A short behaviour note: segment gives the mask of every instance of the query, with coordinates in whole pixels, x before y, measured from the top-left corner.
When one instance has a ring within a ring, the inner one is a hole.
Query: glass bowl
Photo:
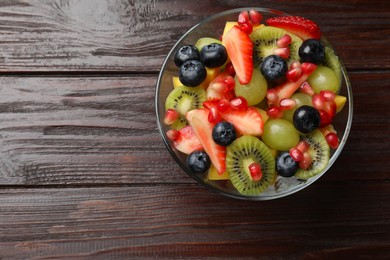
[[[269,17],[282,16],[288,16],[288,14],[275,10],[260,8],[240,8],[226,11],[216,14],[202,21],[187,31],[176,43],[168,54],[162,66],[157,83],[155,97],[155,105],[158,127],[159,131],[168,150],[180,167],[190,176],[207,188],[220,194],[238,199],[257,200],[269,200],[287,196],[303,189],[313,183],[328,171],[340,154],[347,140],[351,128],[353,111],[352,90],[345,68],[342,66],[343,81],[339,95],[347,96],[347,102],[342,111],[337,114],[332,123],[337,132],[340,142],[339,147],[335,150],[331,150],[331,155],[329,163],[325,169],[319,174],[307,180],[300,180],[294,177],[286,178],[278,177],[274,184],[258,195],[254,196],[247,196],[239,193],[228,180],[220,181],[222,180],[212,181],[207,179],[207,171],[204,175],[193,174],[188,168],[186,164],[186,155],[174,149],[170,140],[166,137],[166,132],[171,128],[163,123],[165,112],[165,101],[168,95],[173,88],[172,83],[172,77],[178,75],[178,69],[175,65],[173,59],[175,53],[182,45],[189,44],[194,44],[200,37],[210,37],[217,38],[221,35],[226,21],[236,21],[238,16],[241,11],[254,9],[260,12],[263,16],[263,21]],[[330,46],[329,42],[322,36],[322,40],[325,44]]]

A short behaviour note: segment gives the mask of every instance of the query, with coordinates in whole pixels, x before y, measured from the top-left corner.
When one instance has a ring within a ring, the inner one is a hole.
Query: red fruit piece
[[[164,118],[164,122],[166,125],[170,125],[174,123],[179,116],[179,112],[177,110],[173,109],[167,109],[167,112],[166,110]]]
[[[193,129],[195,134],[199,140],[203,147],[203,148],[210,158],[212,163],[220,175],[226,170],[226,162],[225,164],[226,156],[226,147],[218,145],[213,141],[212,136],[212,131],[215,124],[208,121],[209,111],[210,110],[204,108],[191,110],[186,114],[186,118]]]
[[[253,53],[253,44],[249,36],[237,26],[235,26],[229,30],[223,38],[222,42],[226,49],[239,81],[243,86],[249,83],[252,77],[253,67],[253,61],[252,57]]]
[[[267,95],[268,104],[270,105],[279,106],[281,100],[286,98],[290,98],[293,93],[305,82],[310,75],[317,67],[318,66],[312,63],[303,63],[300,68],[301,68],[302,72],[301,76],[295,81],[287,81],[280,85],[272,89],[268,90]]]
[[[227,72],[226,71],[221,73],[216,77],[216,78],[211,81],[206,91],[206,95],[208,100],[216,99],[217,100],[225,99],[229,100],[233,98],[235,96],[234,93],[234,86],[235,82],[233,77]]]
[[[263,128],[264,124],[261,114],[253,107],[250,106],[245,109],[239,109],[241,110],[230,108],[224,112],[220,112],[222,119],[229,122],[233,124],[235,128],[240,134],[245,135],[261,136],[263,132]]]
[[[235,98],[230,101],[230,104],[233,109],[242,110],[246,109],[248,107],[248,103],[246,99],[240,96],[239,96]]]
[[[336,133],[328,133],[325,137],[326,140],[329,146],[333,149],[337,149],[339,145],[339,142],[338,137]]]
[[[261,165],[258,163],[253,163],[248,166],[249,170],[251,176],[253,181],[257,181],[261,180],[262,176],[262,172]]]
[[[268,25],[284,29],[298,36],[304,40],[311,38],[317,39],[321,39],[321,32],[317,24],[310,20],[303,17],[297,16],[283,16],[279,17],[273,17],[266,20],[266,22]]]
[[[261,13],[257,11],[252,9],[252,10],[249,11],[249,17],[252,24],[253,25],[255,26],[260,24],[262,19],[263,19],[263,17]]]
[[[304,156],[303,152],[301,152],[298,148],[294,147],[289,150],[289,153],[291,157],[294,161],[299,162],[303,160]]]
[[[167,135],[173,142],[173,147],[183,153],[188,154],[196,150],[202,150],[203,148],[202,143],[201,145],[200,141],[195,134],[192,127],[190,126],[186,126],[178,130],[171,130],[167,131]]]

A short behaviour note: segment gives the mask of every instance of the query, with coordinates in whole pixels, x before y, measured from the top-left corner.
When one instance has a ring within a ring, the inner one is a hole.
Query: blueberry
[[[206,45],[201,49],[200,54],[200,60],[206,67],[210,68],[214,68],[222,66],[227,61],[228,55],[226,50],[224,46],[220,44],[216,43],[211,43],[213,44]]]
[[[193,45],[184,45],[177,50],[174,57],[174,62],[177,67],[180,67],[185,61],[190,60],[199,60],[200,56],[199,50]]]
[[[287,62],[284,59],[277,55],[270,55],[265,58],[264,59],[262,63],[260,68],[261,72],[266,79],[271,83],[276,85],[280,84],[285,81],[288,68]]]
[[[215,143],[216,143],[222,146],[227,146],[233,142],[236,138],[236,132],[234,128],[233,124],[229,123],[230,122],[221,121],[215,125],[212,131],[212,137]]]
[[[325,58],[325,48],[322,42],[316,39],[308,39],[304,41],[303,42],[299,49],[299,54],[301,62],[308,62],[316,64],[320,64],[324,62]]]
[[[319,127],[320,125],[320,114],[318,110],[311,106],[305,105],[302,106],[296,109],[293,115],[293,123],[296,129],[301,132],[304,133],[309,133],[313,131]]]
[[[189,168],[191,171],[192,172],[196,174],[203,173],[210,168],[211,164],[210,158],[209,157],[207,153],[203,151],[195,151],[190,154],[189,155],[187,159],[187,164]]]
[[[292,158],[289,153],[290,152],[282,152],[280,153],[279,153],[276,159],[276,170],[280,176],[285,177],[290,177],[294,175],[298,169],[299,168],[299,164],[295,161]]]
[[[190,87],[194,87],[199,85],[206,79],[207,73],[205,66],[199,61],[197,60],[188,60],[181,65],[179,71],[179,78],[181,83],[186,86]]]

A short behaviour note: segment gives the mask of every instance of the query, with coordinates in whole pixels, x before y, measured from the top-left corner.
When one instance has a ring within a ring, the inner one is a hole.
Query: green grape
[[[339,80],[336,75],[334,71],[329,68],[325,66],[319,65],[315,71],[310,75],[307,81],[313,89],[315,93],[319,93],[322,90],[329,90],[335,93],[338,91],[339,87]]]
[[[271,148],[275,150],[282,151],[289,151],[289,149],[296,146],[300,140],[299,134],[292,123],[284,119],[269,119],[264,126],[262,138],[263,142]]]
[[[267,91],[268,85],[267,87],[267,82],[263,75],[256,69],[254,69],[252,74],[252,78],[248,85],[241,85],[236,75],[235,80],[235,86],[234,91],[236,96],[240,96],[244,97],[247,101],[249,106],[250,105],[255,105],[259,103],[265,98]]]
[[[284,111],[283,116],[282,118],[287,120],[291,122],[293,122],[293,115],[296,109],[303,105],[308,105],[312,106],[312,98],[310,95],[298,92],[296,93],[294,93],[291,97],[291,99],[295,100],[296,104],[296,105],[294,108],[287,110]]]

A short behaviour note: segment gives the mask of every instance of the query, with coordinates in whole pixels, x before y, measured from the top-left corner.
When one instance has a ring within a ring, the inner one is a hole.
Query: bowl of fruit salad
[[[352,122],[352,91],[347,74],[335,51],[323,35],[315,22],[304,17],[288,15],[279,11],[261,8],[241,8],[227,11],[211,16],[193,27],[180,38],[166,57],[158,78],[155,101],[158,128],[169,151],[177,163],[186,173],[209,189],[230,197],[254,200],[270,200],[290,195],[310,185],[327,172],[340,154],[347,140]]]

